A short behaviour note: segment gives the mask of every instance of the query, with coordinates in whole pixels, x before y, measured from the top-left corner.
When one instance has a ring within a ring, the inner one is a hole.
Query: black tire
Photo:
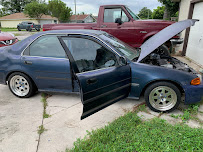
[[[28,27],[27,29],[26,27],[26,31],[29,31]]]
[[[20,98],[28,98],[32,96],[36,93],[37,89],[37,88],[33,81],[26,75],[22,73],[18,72],[15,72],[11,74],[8,78],[8,85],[11,92],[16,96]],[[19,92],[24,92],[20,90],[23,89],[25,90],[25,94],[18,95],[21,93]],[[23,78],[21,81],[20,79],[18,84],[17,82],[15,81],[18,81],[18,78]],[[30,88],[28,89],[26,89],[26,86]],[[24,85],[23,83],[23,79],[24,79]],[[26,83],[27,81],[27,85]],[[17,86],[18,85],[18,88]]]
[[[21,31],[20,27],[17,27],[18,31]]]
[[[144,96],[147,106],[152,110],[156,112],[170,112],[176,109],[179,105],[181,101],[181,93],[179,89],[173,84],[168,82],[164,82],[165,81],[161,82],[156,82],[147,87],[147,88],[145,91]],[[165,88],[165,92],[164,90]]]
[[[170,56],[170,52],[169,48],[165,45],[164,44],[160,46],[157,51],[160,55],[169,56]]]
[[[35,29],[38,31],[40,31],[40,29]]]

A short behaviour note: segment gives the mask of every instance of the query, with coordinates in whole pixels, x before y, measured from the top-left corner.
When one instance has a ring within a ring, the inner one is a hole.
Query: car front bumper
[[[194,86],[196,85],[188,85],[184,87],[185,93],[185,104],[193,104],[201,101],[202,99],[203,101],[203,83],[202,83],[199,85]]]

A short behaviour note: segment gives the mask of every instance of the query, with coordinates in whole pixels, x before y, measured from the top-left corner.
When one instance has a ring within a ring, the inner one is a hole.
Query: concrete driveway
[[[126,99],[112,105],[81,121],[80,117],[82,113],[82,104],[80,100],[80,96],[73,94],[55,94],[47,99],[48,103],[47,109],[47,113],[51,115],[51,117],[43,119],[43,105],[41,101],[41,96],[38,94],[31,98],[27,99],[22,99],[18,98],[11,94],[10,89],[9,91],[8,86],[0,85],[0,148],[0,152],[43,152],[47,151],[49,152],[64,151],[67,147],[69,148],[73,146],[73,142],[78,138],[86,136],[86,130],[90,131],[93,129],[99,128],[104,126],[126,113],[126,111],[132,110],[133,107],[143,102],[143,100],[135,101],[137,100]],[[42,125],[42,122],[46,131],[39,136],[38,132],[38,127]]]
[[[42,104],[40,101],[41,97],[40,94],[28,99],[21,99],[16,97],[12,94],[8,88],[8,86],[0,85],[0,152],[32,152],[36,151],[36,148],[38,144],[39,135],[38,135],[37,131],[42,122],[42,113],[43,109]]]

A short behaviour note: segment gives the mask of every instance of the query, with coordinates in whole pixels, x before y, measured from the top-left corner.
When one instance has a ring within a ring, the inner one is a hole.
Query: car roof
[[[13,52],[15,52],[19,54],[23,51],[22,50],[26,48],[32,41],[38,37],[42,36],[43,35],[54,34],[58,35],[63,34],[74,34],[89,35],[96,36],[96,37],[107,32],[102,31],[94,30],[81,29],[83,30],[74,29],[71,29],[69,30],[53,30],[49,31],[39,32],[33,35],[28,37],[21,41],[11,46]]]

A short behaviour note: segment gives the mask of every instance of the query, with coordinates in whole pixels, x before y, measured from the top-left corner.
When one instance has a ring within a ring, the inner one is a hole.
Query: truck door
[[[129,45],[133,45],[133,44],[135,40],[136,34],[134,30],[134,23],[131,21],[130,17],[124,8],[120,7],[104,7],[103,20],[104,21],[100,22],[100,25],[99,29],[103,31],[105,31],[109,33],[123,41],[129,44]],[[115,20],[118,18],[120,18],[122,22],[122,24],[120,25],[117,23],[115,23]]]

